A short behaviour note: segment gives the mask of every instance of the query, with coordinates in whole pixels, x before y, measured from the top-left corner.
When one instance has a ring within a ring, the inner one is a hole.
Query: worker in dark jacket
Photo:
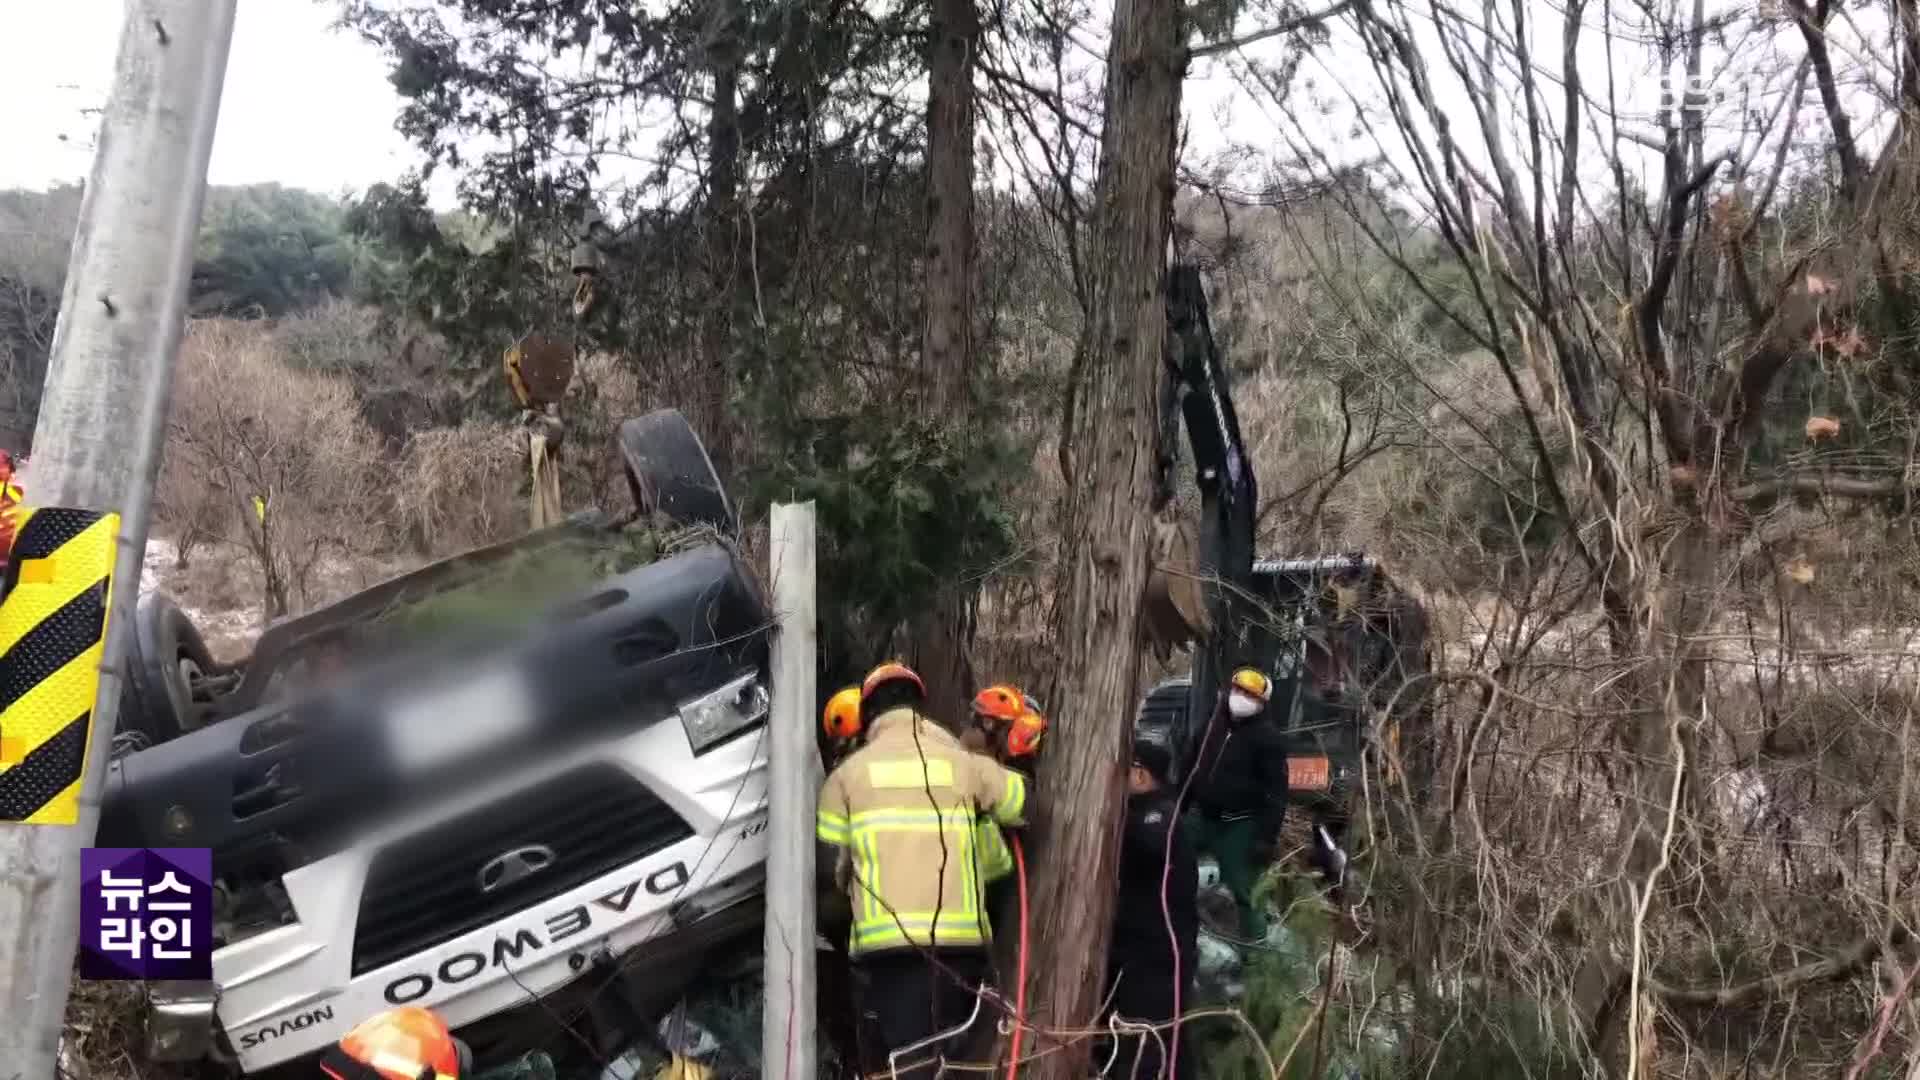
[[[1190,997],[1183,991],[1192,984],[1196,959],[1198,869],[1191,844],[1179,828],[1174,793],[1167,785],[1170,760],[1167,750],[1153,743],[1135,742],[1129,784],[1109,966],[1112,1013],[1121,1019],[1156,1025],[1171,1024]],[[1162,1058],[1164,1052],[1175,1054],[1173,1080],[1185,1080],[1193,1075],[1191,1046],[1174,1051],[1175,1032],[1171,1027],[1160,1029],[1158,1039],[1145,1034],[1121,1038],[1113,1071],[1119,1075],[1154,1077],[1167,1075]]]
[[[1246,940],[1261,941],[1265,934],[1265,917],[1252,901],[1252,891],[1267,860],[1275,849],[1288,798],[1288,770],[1282,732],[1265,714],[1272,695],[1272,680],[1254,668],[1242,667],[1232,675],[1223,704],[1206,730],[1194,768],[1191,791],[1196,812],[1189,818],[1196,852],[1215,856],[1222,880],[1237,901]]]

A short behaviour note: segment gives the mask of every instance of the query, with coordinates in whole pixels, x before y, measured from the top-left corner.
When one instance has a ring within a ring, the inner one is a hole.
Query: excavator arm
[[[1153,508],[1163,516],[1175,500],[1180,428],[1183,420],[1201,504],[1197,539],[1182,545],[1191,552],[1192,568],[1156,567],[1149,599],[1149,621],[1161,646],[1196,642],[1185,729],[1173,732],[1175,756],[1184,761],[1213,711],[1224,673],[1236,662],[1250,613],[1258,487],[1230,394],[1225,370],[1212,333],[1201,271],[1189,264],[1176,263],[1170,268],[1168,284],[1168,337],[1160,397],[1160,430]]]

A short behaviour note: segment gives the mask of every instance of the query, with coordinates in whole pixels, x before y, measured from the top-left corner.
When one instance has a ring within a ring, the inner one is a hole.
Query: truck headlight
[[[764,723],[769,711],[769,694],[752,673],[736,678],[714,691],[682,703],[677,710],[693,752],[697,756],[745,730]]]

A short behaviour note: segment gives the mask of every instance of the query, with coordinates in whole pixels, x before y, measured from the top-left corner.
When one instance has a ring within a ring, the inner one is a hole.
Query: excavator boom
[[[1201,503],[1198,543],[1186,544],[1195,564],[1183,582],[1157,569],[1149,600],[1150,624],[1162,647],[1197,641],[1186,724],[1173,733],[1175,758],[1183,760],[1191,736],[1200,730],[1211,713],[1224,670],[1237,659],[1242,627],[1247,626],[1252,584],[1258,485],[1242,436],[1220,355],[1213,337],[1202,275],[1196,266],[1176,262],[1169,271],[1166,361],[1159,398],[1161,431],[1153,506],[1157,514],[1166,512],[1175,499],[1180,427],[1183,419]]]

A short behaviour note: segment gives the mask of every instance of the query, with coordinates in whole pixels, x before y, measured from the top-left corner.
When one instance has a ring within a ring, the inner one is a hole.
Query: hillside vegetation
[[[609,437],[619,417],[669,404],[687,412],[754,521],[774,499],[813,499],[821,519],[822,690],[894,652],[916,660],[945,702],[986,681],[1015,680],[1057,710],[1035,833],[1035,882],[1034,1076],[1080,1076],[1103,977],[1116,782],[1131,706],[1156,675],[1136,618],[1155,525],[1194,515],[1192,490],[1152,521],[1153,389],[1163,362],[1164,251],[1204,267],[1260,489],[1259,548],[1277,554],[1362,550],[1381,557],[1427,603],[1436,633],[1432,723],[1390,749],[1363,797],[1355,909],[1344,932],[1282,867],[1268,884],[1290,907],[1297,951],[1249,962],[1246,999],[1202,1041],[1206,1077],[1911,1078],[1920,1054],[1920,741],[1915,663],[1920,339],[1920,80],[1872,59],[1920,56],[1920,17],[1857,26],[1844,9],[1789,0],[1783,10],[1518,5],[1476,13],[1399,0],[1316,9],[1120,0],[1110,20],[1063,0],[984,14],[957,0],[888,7],[668,2],[641,20],[617,5],[345,0],[346,22],[391,57],[403,134],[461,181],[462,215],[434,214],[415,175],[341,203],[265,188],[210,208],[162,479],[158,522],[185,562],[239,566],[218,603],[272,616],[324,602],[364,568],[398,566],[518,531],[525,516],[524,445],[498,373],[502,349],[532,332],[573,337],[585,360],[566,405],[568,506],[623,500]],[[26,415],[58,285],[33,213],[15,210],[0,261],[0,317],[16,417]],[[1241,82],[1278,134],[1208,161],[1177,149],[1185,72],[1205,63]],[[1691,66],[1748,46],[1755,65],[1738,98],[1693,96],[1638,113],[1617,101],[1642,68]],[[1121,49],[1120,73],[1087,70],[1088,40]],[[612,184],[601,165],[637,160],[647,169]],[[673,117],[642,139],[638,116]]]

